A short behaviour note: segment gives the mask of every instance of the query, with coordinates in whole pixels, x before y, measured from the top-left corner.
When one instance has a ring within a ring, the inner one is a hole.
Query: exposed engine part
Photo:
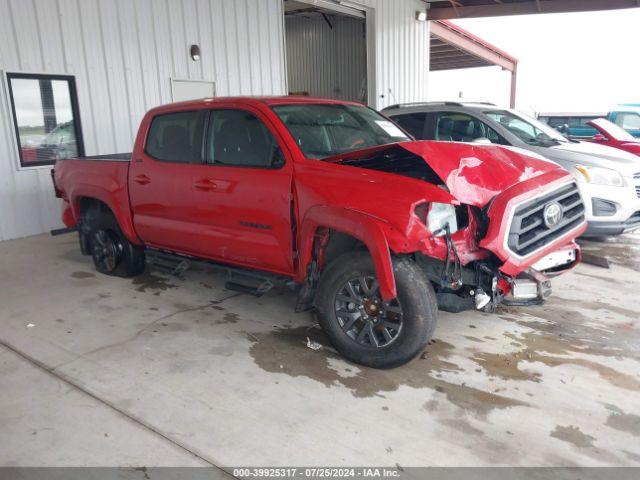
[[[549,297],[552,291],[550,281],[545,275],[538,271],[530,268],[525,272],[511,282],[512,288],[510,293],[504,298],[504,303],[508,305],[518,306],[531,305],[538,305],[543,303],[545,299]]]
[[[476,290],[474,298],[475,303],[475,307],[477,310],[481,310],[488,305],[492,301],[492,297],[484,292],[481,288]]]
[[[445,239],[447,248],[447,252],[446,257],[443,263],[444,267],[441,279],[443,284],[454,290],[457,290],[461,288],[463,284],[462,279],[462,269],[460,259],[454,243],[452,240],[449,224],[446,224],[444,228]],[[451,259],[453,256],[453,270],[451,270]],[[434,232],[435,236],[442,232]]]

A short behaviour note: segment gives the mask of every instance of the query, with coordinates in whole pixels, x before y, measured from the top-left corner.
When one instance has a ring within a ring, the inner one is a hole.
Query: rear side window
[[[426,113],[416,112],[418,113],[412,113],[395,116],[392,117],[392,119],[418,140],[425,139],[425,129]]]
[[[205,111],[189,111],[158,115],[152,121],[147,140],[146,149],[147,154],[159,160],[183,163],[200,163]]]
[[[212,111],[209,122],[208,140],[206,162],[212,164],[235,166],[256,167],[269,168],[274,166],[280,151],[276,139],[264,123],[249,111],[226,109]]]

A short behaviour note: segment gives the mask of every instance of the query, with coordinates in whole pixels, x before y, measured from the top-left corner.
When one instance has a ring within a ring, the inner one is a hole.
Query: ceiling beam
[[[461,34],[448,27],[442,22],[430,21],[430,27],[431,35],[436,38],[461,50],[488,63],[499,66],[508,71],[514,71],[516,67],[517,63],[489,49],[485,46],[480,44],[469,37]]]
[[[430,66],[430,71],[436,71],[451,70],[460,69],[473,68],[490,67],[491,65],[484,64],[480,63],[472,63],[452,62],[447,63],[436,63]]]
[[[428,13],[429,20],[453,19],[458,18],[470,18],[543,13],[557,13],[591,11],[621,9],[639,7],[640,0],[534,0],[512,3],[498,3],[494,0],[488,0],[487,4],[466,6],[461,2],[450,3],[446,6],[440,6],[441,2],[428,2],[429,6]]]

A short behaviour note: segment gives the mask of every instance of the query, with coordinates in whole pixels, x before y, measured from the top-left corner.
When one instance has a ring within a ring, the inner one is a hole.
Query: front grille
[[[581,224],[585,218],[585,209],[576,184],[572,182],[552,192],[531,200],[517,207],[514,213],[509,233],[508,244],[511,251],[520,256],[526,256],[542,248]],[[545,207],[553,203],[559,203],[563,215],[558,224],[550,227],[545,223],[544,216]]]
[[[640,197],[640,185],[636,185],[635,188],[636,193],[639,199]]]
[[[633,177],[635,179],[640,180],[640,172],[638,172],[634,174]]]

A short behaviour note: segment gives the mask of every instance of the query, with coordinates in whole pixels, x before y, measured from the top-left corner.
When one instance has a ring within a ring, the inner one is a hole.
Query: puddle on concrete
[[[97,276],[95,274],[90,272],[76,271],[71,274],[71,277],[76,279],[80,279],[93,278]]]
[[[614,405],[605,404],[605,406],[610,413],[608,418],[605,424],[609,427],[617,430],[625,432],[637,437],[640,437],[640,416],[626,413]]]
[[[320,329],[311,327],[297,327],[295,328],[278,328],[266,334],[254,333],[246,337],[252,342],[250,353],[256,364],[268,372],[285,374],[294,377],[307,377],[328,386],[341,386],[347,389],[356,397],[368,397],[379,396],[384,397],[384,393],[395,391],[401,386],[407,386],[418,389],[431,389],[441,393],[452,403],[463,409],[482,416],[486,415],[495,409],[500,409],[527,404],[518,400],[477,389],[462,383],[452,383],[440,378],[442,373],[447,372],[456,374],[464,370],[452,361],[453,346],[443,341],[437,340],[433,341],[421,357],[399,368],[390,370],[377,370],[355,365],[347,377],[331,367],[331,362],[342,359],[331,347],[327,337]],[[325,347],[316,351],[306,347],[307,337]]]
[[[238,314],[230,312],[227,312],[222,319],[215,320],[215,324],[221,325],[222,324],[227,324],[231,323],[233,324],[238,323],[239,319],[240,319]]]
[[[520,369],[518,364],[522,361],[533,361],[530,352],[521,351],[507,354],[476,353],[472,359],[474,361],[484,369],[489,377],[497,377],[506,380],[526,381],[541,382],[541,376],[539,373],[526,371]]]
[[[514,347],[521,343],[522,349],[516,352],[501,355],[482,353],[476,354],[473,360],[486,369],[488,375],[507,379],[539,381],[539,375],[521,370],[521,364],[528,362],[539,362],[550,367],[565,365],[581,366],[596,372],[602,378],[615,386],[629,390],[636,390],[640,388],[640,378],[625,374],[605,365],[588,359],[571,357],[577,353],[617,359],[624,357],[631,358],[640,358],[640,334],[633,328],[633,323],[617,325],[610,329],[599,328],[593,325],[594,320],[577,311],[564,309],[560,304],[566,305],[569,301],[557,298],[543,307],[512,309],[508,307],[501,307],[501,318],[532,330],[518,333],[505,332],[504,336],[514,341]]]
[[[169,279],[165,278],[149,273],[144,274],[133,278],[132,283],[136,288],[137,291],[142,292],[146,292],[150,290],[156,293],[170,289],[177,288],[177,285],[170,283]]]
[[[484,343],[484,341],[483,340],[476,337],[466,335],[463,337],[470,341],[477,343]]]
[[[501,318],[534,331],[515,335],[505,332],[506,336],[517,342],[523,343],[529,350],[560,355],[578,353],[615,358],[623,357],[640,359],[640,330],[634,328],[636,321],[630,318],[628,322],[612,324],[599,324],[596,316],[589,317],[578,311],[571,308],[572,301],[556,297],[543,306],[539,307],[513,309],[509,307],[500,307]],[[619,315],[630,314],[628,310],[622,308],[623,312],[615,312]],[[577,302],[584,308],[596,308],[595,305],[587,306],[583,303]],[[610,306],[598,304],[602,308],[611,308]]]
[[[574,445],[579,448],[588,448],[593,447],[593,442],[597,439],[584,433],[577,427],[572,425],[568,426],[563,426],[557,425],[554,431],[550,435],[550,436]]]
[[[579,243],[585,252],[589,252],[595,255],[606,257],[613,263],[640,271],[640,234],[628,234],[619,236],[600,238],[597,241],[581,239]]]

